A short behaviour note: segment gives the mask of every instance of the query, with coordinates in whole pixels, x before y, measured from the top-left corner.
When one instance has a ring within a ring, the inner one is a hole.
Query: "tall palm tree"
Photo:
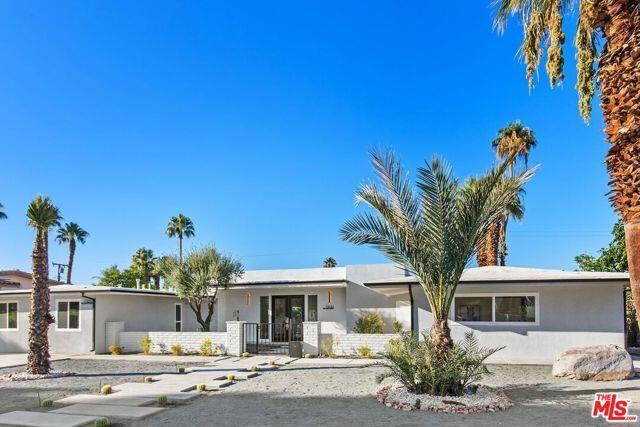
[[[143,282],[144,284],[148,284],[153,276],[154,278],[154,272],[156,268],[155,259],[154,255],[152,250],[143,247],[137,250],[132,257],[132,261],[131,265],[136,272],[138,276]]]
[[[183,238],[188,238],[194,236],[195,232],[193,223],[191,219],[180,213],[177,217],[172,217],[169,222],[167,226],[166,233],[169,237],[173,237],[177,236],[179,243],[179,259],[182,263],[183,245]]]
[[[85,244],[87,236],[89,238],[89,233],[87,232],[74,222],[70,222],[59,228],[57,234],[56,239],[59,244],[69,243],[69,254],[66,283],[71,284],[71,279],[74,260],[77,242]]]
[[[0,203],[0,219],[6,219],[7,217],[6,213],[2,210],[5,207],[1,204],[3,203]]]
[[[611,179],[611,201],[616,210],[621,214],[625,227],[631,287],[635,308],[640,313],[640,194],[638,190],[640,181],[640,108],[640,62],[638,58],[640,42],[640,11],[636,0],[498,0],[495,24],[500,31],[504,30],[511,15],[518,15],[524,27],[524,39],[521,49],[525,62],[529,84],[533,86],[533,77],[546,47],[547,53],[546,69],[552,87],[560,85],[564,77],[563,70],[564,61],[562,46],[565,39],[562,23],[564,16],[577,5],[579,14],[575,40],[578,73],[576,87],[579,93],[579,112],[588,123],[591,115],[591,102],[594,96],[597,82],[600,92],[600,100],[605,123],[606,138],[610,144],[606,162]]]
[[[323,267],[326,268],[331,268],[336,267],[337,263],[336,260],[332,257],[328,257],[324,259],[323,263]]]
[[[345,224],[339,231],[343,240],[359,245],[371,245],[390,259],[415,274],[426,295],[434,320],[428,337],[441,354],[446,354],[453,344],[448,325],[448,314],[460,277],[480,243],[485,239],[489,227],[502,213],[505,208],[516,196],[518,190],[533,174],[532,169],[510,178],[504,178],[508,163],[504,162],[481,177],[462,185],[453,175],[450,167],[437,157],[418,170],[417,189],[413,186],[392,153],[374,153],[372,155],[373,165],[381,185],[365,184],[356,191],[356,200],[369,206],[374,211],[361,214]]]
[[[31,307],[29,319],[29,347],[27,371],[32,374],[47,374],[50,370],[50,360],[48,336],[49,325],[55,321],[50,312],[50,305],[48,259],[48,233],[50,228],[57,226],[62,218],[58,209],[48,197],[38,196],[29,204],[27,212],[28,225],[35,229],[36,235],[32,257],[32,278]]]

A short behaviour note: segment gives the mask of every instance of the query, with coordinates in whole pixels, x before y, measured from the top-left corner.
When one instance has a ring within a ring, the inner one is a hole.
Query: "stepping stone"
[[[257,367],[259,371],[273,371],[278,369],[279,367],[276,365],[259,365]]]
[[[79,404],[95,404],[110,405],[133,406],[144,406],[152,404],[156,402],[155,399],[131,397],[125,397],[119,396],[117,394],[103,396],[99,395],[83,394],[71,396],[55,401],[56,404],[66,405]]]
[[[260,375],[258,372],[248,371],[250,372],[239,372],[236,374],[234,374],[236,380],[248,380],[248,379],[256,377]]]
[[[214,381],[207,383],[205,383],[206,390],[209,391],[216,391],[229,386],[233,384],[233,382],[225,380],[221,380],[219,381]]]
[[[195,388],[195,382],[191,381],[187,382],[175,383],[160,381],[160,382],[148,384],[142,383],[127,383],[114,387],[116,394],[122,393],[135,392],[144,395],[144,393],[154,394],[152,395],[179,393],[185,391],[189,391]]]
[[[169,393],[157,392],[131,391],[126,392],[121,392],[123,396],[128,396],[142,398],[150,398],[156,401],[158,397],[162,395],[166,396],[169,402],[182,402],[190,400],[200,396],[199,392],[192,391],[186,392],[177,392]]]
[[[50,413],[63,414],[82,415],[112,418],[134,420],[139,420],[158,413],[164,410],[164,408],[152,407],[136,407],[116,405],[77,404],[55,410]]]
[[[36,427],[77,427],[91,425],[101,417],[93,416],[71,415],[60,414],[52,413],[20,411],[14,411],[0,415],[0,424],[5,425]]]

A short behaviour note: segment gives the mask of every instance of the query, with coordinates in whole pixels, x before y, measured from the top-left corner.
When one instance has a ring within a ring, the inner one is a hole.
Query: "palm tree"
[[[0,219],[6,219],[7,217],[6,213],[2,210],[5,207],[1,204],[3,203],[0,203]]]
[[[335,259],[332,257],[327,257],[323,262],[323,267],[326,268],[331,268],[336,267],[337,263]]]
[[[547,54],[546,68],[552,88],[562,83],[564,62],[562,48],[565,38],[562,26],[563,17],[577,5],[579,13],[575,41],[578,73],[576,87],[579,93],[579,112],[588,123],[591,115],[591,102],[594,96],[597,81],[605,124],[605,135],[610,145],[606,159],[612,189],[610,198],[615,209],[620,213],[625,225],[626,244],[628,255],[631,287],[635,308],[640,313],[640,193],[637,186],[640,181],[640,163],[637,158],[640,151],[640,111],[637,107],[640,103],[640,61],[637,56],[640,43],[640,12],[637,0],[497,0],[496,26],[500,31],[504,30],[511,15],[517,14],[524,27],[524,38],[521,50],[525,61],[529,84],[533,86],[533,76],[540,62],[546,46]]]
[[[67,271],[67,278],[66,283],[71,284],[71,279],[77,241],[78,243],[85,244],[87,236],[89,238],[89,233],[87,232],[74,222],[70,222],[59,228],[57,234],[56,239],[59,244],[69,243],[69,255]]]
[[[138,276],[144,284],[148,284],[153,276],[154,278],[154,272],[156,268],[155,259],[154,255],[152,250],[143,247],[137,250],[132,257],[131,267],[136,271]],[[158,284],[156,280],[156,285]]]
[[[50,228],[58,225],[62,218],[58,208],[54,206],[48,197],[38,196],[29,204],[27,212],[28,224],[37,231],[32,256],[32,278],[31,307],[29,319],[29,347],[27,371],[32,374],[47,374],[50,370],[50,360],[48,336],[49,325],[55,321],[50,312],[50,297],[48,284],[49,280],[48,263],[48,233]]]
[[[169,222],[167,226],[166,233],[169,237],[173,237],[177,236],[179,243],[179,259],[182,263],[182,258],[183,250],[182,246],[184,237],[188,238],[195,235],[193,223],[191,219],[187,217],[180,213],[177,217],[172,217]]]
[[[418,170],[417,190],[409,180],[392,153],[385,154],[373,152],[372,157],[373,165],[381,184],[381,188],[375,184],[365,184],[356,191],[356,200],[369,206],[374,211],[361,214],[345,224],[339,231],[343,240],[359,245],[371,245],[390,259],[413,273],[425,292],[434,320],[428,336],[441,355],[446,354],[453,344],[447,320],[450,307],[461,275],[480,244],[485,238],[490,225],[501,216],[504,209],[516,196],[518,190],[533,174],[532,170],[505,179],[508,163],[504,162],[491,170],[485,175],[462,185],[452,174],[451,168],[437,157]]]

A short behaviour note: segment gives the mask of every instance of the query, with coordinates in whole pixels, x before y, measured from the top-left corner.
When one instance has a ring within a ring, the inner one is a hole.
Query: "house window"
[[[182,330],[182,305],[180,304],[175,304],[175,331],[177,332],[181,332]]]
[[[57,312],[57,329],[66,330],[80,330],[80,301],[58,301]]]
[[[457,297],[455,300],[455,321],[475,321],[492,322],[492,297]]]
[[[495,322],[528,322],[532,323],[536,321],[535,312],[535,296],[502,296],[498,297],[495,297]]]
[[[538,299],[537,294],[485,294],[481,295],[472,295],[456,296],[454,299],[454,320],[462,322],[507,323],[537,323],[539,314],[538,311]]]
[[[307,317],[308,321],[312,321],[313,322],[318,321],[318,301],[317,303],[318,298],[317,295],[308,295],[308,313]]]
[[[269,296],[260,296],[260,339],[268,339],[269,335]]]
[[[17,302],[9,302],[5,303],[0,303],[0,329],[7,329],[18,330],[18,306]]]

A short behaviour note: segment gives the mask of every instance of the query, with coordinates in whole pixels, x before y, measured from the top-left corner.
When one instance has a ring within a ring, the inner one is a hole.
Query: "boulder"
[[[636,375],[632,359],[629,353],[623,348],[613,345],[598,345],[600,346],[582,347],[577,347],[569,349],[558,356],[553,366],[553,375],[557,377],[563,377],[580,380],[606,381],[623,380],[632,378]]]

